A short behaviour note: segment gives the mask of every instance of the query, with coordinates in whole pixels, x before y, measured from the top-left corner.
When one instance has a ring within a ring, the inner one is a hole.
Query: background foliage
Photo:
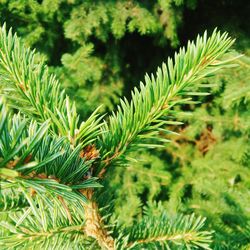
[[[106,184],[113,190],[115,212],[113,217],[128,226],[142,216],[142,204],[153,204],[160,200],[173,216],[178,211],[186,213],[194,212],[207,217],[206,227],[216,231],[214,249],[248,249],[250,245],[250,203],[249,134],[250,128],[249,117],[250,43],[250,5],[244,1],[175,0],[141,1],[110,1],[46,0],[42,1],[26,0],[0,0],[1,24],[5,21],[23,38],[27,46],[36,47],[41,56],[40,60],[46,61],[50,66],[49,70],[57,74],[72,99],[76,100],[77,107],[83,119],[102,103],[101,112],[109,112],[118,101],[120,96],[124,94],[129,97],[130,90],[141,80],[145,72],[151,72],[177,48],[205,29],[210,30],[217,26],[221,30],[226,30],[237,39],[235,49],[246,55],[237,61],[239,67],[221,72],[206,82],[215,85],[211,96],[196,97],[204,103],[194,110],[193,105],[184,105],[177,111],[186,111],[182,118],[186,125],[178,126],[172,125],[171,129],[181,132],[181,136],[170,135],[166,138],[174,140],[164,150],[159,149],[153,153],[149,150],[143,150],[132,157],[139,161],[128,165],[126,171],[118,167],[110,174],[112,181]],[[187,112],[193,115],[186,116]]]

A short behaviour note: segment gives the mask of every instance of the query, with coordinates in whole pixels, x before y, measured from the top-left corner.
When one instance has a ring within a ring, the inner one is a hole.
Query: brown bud
[[[32,154],[29,154],[24,160],[25,165],[26,164],[29,163],[32,157]]]
[[[95,145],[90,145],[86,146],[83,150],[81,150],[79,155],[81,158],[85,158],[86,160],[90,160],[95,159],[99,157],[99,152],[95,147]]]
[[[37,177],[43,179],[47,179],[47,175],[45,173],[41,173],[37,175]]]

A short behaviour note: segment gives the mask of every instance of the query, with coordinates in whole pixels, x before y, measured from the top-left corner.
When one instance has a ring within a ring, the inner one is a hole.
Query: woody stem
[[[88,204],[84,205],[85,213],[85,222],[84,231],[87,236],[96,239],[99,245],[102,249],[109,250],[114,250],[114,239],[110,236],[105,228],[103,223],[99,212],[97,203],[93,200],[93,190],[91,189],[86,189],[88,190],[83,190],[82,193],[87,197],[89,201]]]

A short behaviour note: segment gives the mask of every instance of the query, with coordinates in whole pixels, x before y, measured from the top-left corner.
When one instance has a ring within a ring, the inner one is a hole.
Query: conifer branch
[[[61,88],[58,81],[54,75],[49,74],[48,69],[42,62],[38,63],[35,55],[35,51],[31,51],[29,48],[25,48],[16,34],[12,35],[12,29],[7,33],[5,25],[0,30],[0,72],[1,78],[0,95],[5,97],[8,101],[8,105],[20,111],[26,115],[39,121],[44,122],[50,119],[51,129],[54,133],[67,137],[73,146],[78,145],[82,142],[82,147],[91,144],[99,133],[100,121],[102,117],[98,117],[97,110],[92,114],[86,122],[82,122],[79,126],[79,115],[77,114],[75,104],[70,102],[69,98]]]
[[[74,216],[78,216],[82,213],[80,221],[84,224],[80,226],[72,226],[74,232],[69,232],[67,224],[59,229],[51,226],[49,231],[42,231],[38,228],[33,232],[26,229],[23,231],[15,231],[13,236],[2,237],[2,242],[11,247],[15,247],[19,245],[26,245],[25,242],[31,240],[36,244],[46,237],[59,237],[58,240],[67,239],[70,234],[74,233],[74,237],[79,234],[96,239],[100,245],[109,246],[112,244],[112,239],[103,227],[96,202],[91,200],[92,196],[85,197],[87,190],[101,186],[95,182],[95,178],[88,177],[85,179],[87,172],[93,161],[80,156],[81,146],[71,150],[69,143],[63,137],[59,139],[55,138],[48,133],[48,123],[46,122],[40,125],[32,121],[28,126],[26,119],[19,114],[15,115],[10,115],[2,99],[0,99],[0,171],[1,185],[0,208],[2,213],[12,217],[13,212],[17,212],[18,218],[13,220],[14,225],[2,222],[2,227],[11,230],[16,223],[19,229],[22,220],[29,224],[29,217],[35,216],[40,225],[43,229],[47,228],[45,219],[47,215],[40,215],[42,210],[46,211],[49,210],[59,209],[62,216],[71,223],[75,222]],[[57,218],[48,217],[57,224],[62,220],[60,216]],[[12,193],[13,190],[17,190],[14,196]],[[90,199],[87,203],[86,198]],[[50,212],[52,216],[55,213]],[[16,234],[20,236],[16,238]],[[76,230],[77,227],[80,231]]]
[[[72,204],[68,203],[69,209],[72,215],[72,221],[69,220],[64,210],[60,208],[60,204],[55,202],[59,202],[56,198],[50,197],[52,204],[47,203],[39,197],[29,200],[30,206],[22,211],[15,213],[9,214],[9,221],[1,221],[0,224],[3,229],[9,230],[12,234],[1,236],[0,245],[6,249],[18,248],[25,249],[35,246],[39,248],[48,249],[53,245],[53,249],[60,249],[60,246],[76,247],[79,249],[86,239],[87,236],[83,233],[84,216],[82,207],[73,207]],[[52,243],[57,241],[57,244]]]
[[[136,87],[132,93],[132,101],[130,102],[125,98],[121,100],[121,104],[118,107],[118,111],[110,116],[108,121],[102,126],[102,130],[106,132],[101,135],[99,141],[103,163],[102,167],[107,166],[116,159],[121,159],[127,151],[140,147],[153,147],[160,146],[159,142],[166,142],[168,141],[158,137],[159,133],[170,132],[163,127],[168,124],[180,124],[180,123],[169,119],[170,109],[177,104],[183,104],[192,103],[191,97],[195,95],[207,95],[208,93],[193,91],[198,87],[194,84],[199,80],[216,72],[224,67],[228,67],[231,60],[223,60],[222,57],[228,50],[234,42],[226,33],[220,34],[216,29],[208,39],[206,31],[202,37],[198,36],[195,42],[188,42],[187,49],[181,48],[178,54],[176,53],[173,60],[168,57],[167,64],[163,63],[162,67],[157,69],[156,77],[153,75],[145,77],[145,83],[140,82],[140,91]]]
[[[194,214],[187,216],[179,215],[175,218],[168,218],[164,210],[161,215],[156,217],[152,216],[149,217],[145,216],[142,221],[131,228],[128,229],[129,234],[127,247],[130,249],[139,249],[144,248],[149,249],[153,249],[164,246],[168,249],[178,249],[178,246],[182,245],[189,249],[192,247],[201,247],[204,249],[211,249],[208,244],[211,242],[212,236],[211,232],[205,231],[199,231],[204,225],[205,219],[200,217],[195,218]]]
[[[42,124],[32,121],[29,125],[25,118],[19,114],[13,115],[9,114],[2,100],[0,98],[0,158],[0,162],[1,174],[4,174],[3,170],[5,169],[5,176],[7,169],[10,173],[9,177],[29,178],[48,179],[66,184],[71,183],[73,189],[84,188],[84,178],[93,161],[84,157],[80,158],[81,145],[78,145],[76,148],[72,149],[69,142],[63,137],[59,138],[50,135],[48,131],[49,127],[48,122]],[[92,185],[91,181],[95,179],[88,179],[88,185]]]
[[[63,138],[59,139],[51,137],[48,132],[48,123],[44,123],[40,125],[32,121],[28,127],[26,120],[19,114],[12,116],[9,114],[2,100],[0,99],[0,168],[1,187],[0,206],[2,211],[17,209],[20,204],[27,206],[27,201],[31,200],[35,197],[38,197],[50,204],[51,197],[58,197],[66,211],[67,209],[63,200],[78,203],[82,203],[86,202],[86,198],[78,191],[84,188],[97,187],[101,185],[95,182],[96,178],[91,178],[85,179],[85,176],[90,166],[91,162],[80,158],[79,153],[80,148],[71,149],[70,144]],[[13,190],[17,190],[14,196]]]

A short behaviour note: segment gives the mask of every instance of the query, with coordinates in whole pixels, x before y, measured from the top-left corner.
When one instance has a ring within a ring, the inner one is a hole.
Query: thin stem
[[[153,237],[145,239],[143,239],[128,243],[127,247],[133,246],[139,244],[145,244],[153,242],[157,242],[172,241],[182,240],[186,242],[194,241],[198,238],[193,235],[193,232],[186,232],[188,233],[184,233],[169,235],[161,236],[157,237]]]

